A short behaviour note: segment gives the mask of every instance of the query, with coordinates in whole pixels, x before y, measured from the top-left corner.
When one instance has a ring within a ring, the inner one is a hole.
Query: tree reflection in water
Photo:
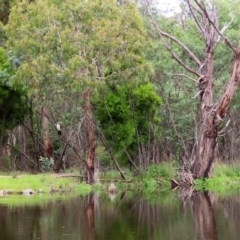
[[[87,207],[86,211],[87,215],[88,230],[87,235],[88,235],[87,239],[90,240],[94,240],[95,238],[95,214],[94,216],[95,204],[96,199],[97,198],[93,198],[97,196],[92,193],[88,196],[87,201]],[[93,200],[95,199],[95,201]]]
[[[61,239],[64,240],[74,239],[85,240],[103,240],[107,239],[116,240],[157,240],[161,239],[174,240],[183,240],[187,239],[196,240],[238,240],[240,233],[240,196],[228,197],[216,197],[209,193],[201,193],[187,190],[189,191],[175,192],[160,192],[152,194],[134,196],[132,193],[118,193],[113,197],[108,195],[108,193],[102,195],[92,194],[86,197],[75,197],[67,200],[61,199],[49,202],[38,204],[15,206],[0,205],[0,239],[41,240]]]
[[[197,235],[199,240],[217,240],[217,232],[216,223],[214,215],[214,211],[213,204],[212,200],[213,198],[209,192],[194,192],[191,198],[193,211],[193,215],[195,223],[196,229],[196,233]]]

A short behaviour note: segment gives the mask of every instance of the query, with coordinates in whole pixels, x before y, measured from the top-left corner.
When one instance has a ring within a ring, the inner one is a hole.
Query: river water
[[[227,197],[223,197],[217,196],[211,193],[203,193],[195,192],[188,194],[176,191],[177,192],[157,193],[148,193],[135,195],[130,192],[119,193],[113,197],[106,194],[91,194],[87,196],[68,197],[64,196],[55,197],[51,197],[46,200],[43,196],[22,196],[14,198],[10,196],[0,198],[0,240],[13,240],[17,239],[26,240],[35,240],[39,239],[44,240],[81,240],[147,240],[236,240],[240,239],[240,193]]]

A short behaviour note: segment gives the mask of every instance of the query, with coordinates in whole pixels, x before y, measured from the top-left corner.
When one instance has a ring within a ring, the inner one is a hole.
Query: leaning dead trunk
[[[87,124],[88,145],[88,147],[86,161],[87,173],[86,171],[87,178],[88,179],[86,179],[89,184],[93,184],[95,181],[94,182],[95,164],[95,150],[96,146],[95,139],[94,126],[92,110],[90,100],[90,90],[88,89],[84,92],[83,96],[84,102],[84,109],[86,114]]]

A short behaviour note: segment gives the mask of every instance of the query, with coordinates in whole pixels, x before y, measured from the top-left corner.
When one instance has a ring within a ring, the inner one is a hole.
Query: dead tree
[[[152,23],[160,39],[163,43],[166,49],[177,62],[181,66],[189,73],[196,76],[195,81],[198,87],[196,96],[199,100],[199,106],[198,110],[199,118],[196,137],[189,164],[189,168],[194,178],[210,177],[218,135],[218,127],[225,117],[226,115],[235,92],[238,87],[240,80],[240,46],[234,48],[228,39],[224,36],[224,32],[230,24],[226,24],[221,30],[215,4],[208,2],[206,4],[202,1],[198,0],[184,0],[187,6],[190,14],[195,23],[200,35],[204,41],[204,56],[201,60],[182,42],[171,34],[163,31],[160,25],[155,19],[151,11],[149,0],[143,0]],[[233,53],[234,61],[231,77],[229,78],[227,86],[218,100],[214,102],[213,97],[213,79],[214,81],[213,69],[214,51],[220,40],[223,40],[225,43]],[[195,68],[186,65],[182,59],[176,54],[169,43],[169,40],[182,48],[182,49],[189,57],[193,61]],[[190,76],[185,77],[192,78]]]

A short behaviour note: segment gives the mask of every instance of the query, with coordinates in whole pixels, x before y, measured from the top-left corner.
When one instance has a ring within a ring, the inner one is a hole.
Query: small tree
[[[135,164],[142,168],[147,166],[150,162],[155,163],[159,162],[156,146],[156,143],[160,133],[159,124],[160,120],[158,114],[158,110],[161,103],[161,99],[157,94],[152,83],[143,83],[137,84],[125,83],[124,85],[116,86],[107,86],[105,90],[99,94],[95,107],[96,111],[96,117],[100,124],[100,128],[103,132],[110,146],[119,157],[122,163],[130,162]]]

